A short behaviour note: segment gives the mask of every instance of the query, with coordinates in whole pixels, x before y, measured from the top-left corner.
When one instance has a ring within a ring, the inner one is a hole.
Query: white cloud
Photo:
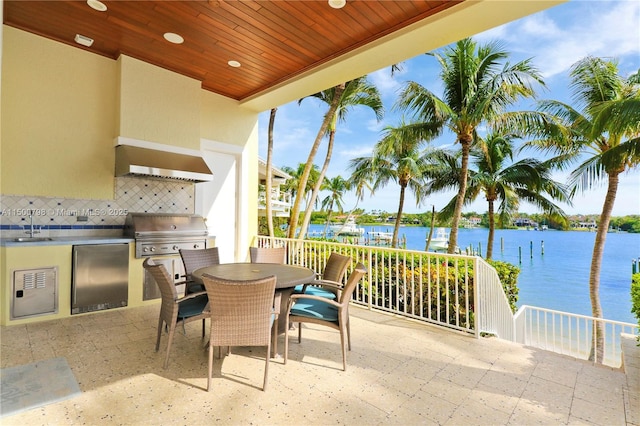
[[[572,1],[539,13],[485,32],[477,36],[478,40],[485,42],[489,40],[498,39],[506,41],[514,53],[518,53],[524,57],[534,57],[536,63],[545,77],[550,77],[567,72],[571,65],[588,55],[604,57],[620,57],[626,55],[640,55],[640,32],[638,28],[640,21],[640,1]]]
[[[390,68],[384,68],[368,75],[371,82],[373,84],[377,87],[380,93],[383,98],[391,97],[395,97],[397,91],[401,86],[394,76],[392,76]],[[404,73],[401,70],[400,74]]]

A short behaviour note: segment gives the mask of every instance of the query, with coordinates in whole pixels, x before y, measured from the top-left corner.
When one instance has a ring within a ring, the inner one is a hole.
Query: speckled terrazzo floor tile
[[[508,396],[512,396],[519,398],[526,387],[529,378],[523,378],[523,376],[518,374],[514,374],[508,371],[498,371],[491,369],[484,375],[478,384],[478,387],[482,386]]]
[[[623,407],[623,389],[622,384],[618,384],[608,383],[607,388],[590,386],[582,382],[577,384],[576,384],[573,395],[577,398],[599,405],[617,410],[621,410]]]
[[[290,333],[290,361],[284,366],[282,357],[270,361],[268,391],[261,392],[264,365],[263,348],[234,348],[231,356],[215,360],[211,393],[206,391],[207,353],[201,335],[201,323],[188,324],[185,335],[179,330],[174,338],[168,369],[162,368],[166,353],[167,335],[163,333],[159,352],[155,352],[158,306],[151,305],[124,311],[92,314],[10,330],[2,327],[2,365],[28,363],[33,356],[65,356],[82,390],[79,397],[2,419],[2,424],[22,426],[36,424],[164,425],[168,424],[203,425],[217,424],[232,425],[316,425],[339,424],[353,425],[510,424],[536,424],[617,425],[624,414],[623,397],[609,391],[627,382],[622,373],[496,339],[476,339],[471,336],[360,309],[352,309],[352,351],[348,353],[347,372],[343,372],[338,332],[318,326],[304,326],[302,344],[297,344],[297,333]],[[575,387],[565,385],[566,375],[553,373],[564,370],[575,376]],[[278,347],[281,357],[284,350],[284,336],[279,336]],[[116,339],[104,338],[104,332],[122,335]],[[568,403],[567,396],[571,391],[575,394]],[[14,340],[5,343],[6,336],[12,336]]]
[[[511,414],[498,410],[491,410],[479,401],[468,400],[463,404],[461,404],[448,420],[443,425],[493,425],[506,424],[509,420]]]
[[[448,420],[458,407],[458,404],[450,402],[428,392],[423,391],[419,391],[412,397],[408,399],[393,412],[394,413],[405,411],[409,411],[417,414],[431,422],[442,424]]]
[[[566,386],[549,380],[539,378],[534,376],[529,381],[521,396],[521,398],[531,402],[531,403],[542,406],[564,418],[568,418],[569,413],[571,408],[574,389],[570,386]]]
[[[563,409],[561,413],[556,412],[550,407],[540,404],[540,403],[523,398],[521,398],[515,408],[509,420],[509,424],[524,425],[549,425],[566,424],[568,420],[569,416]]]
[[[455,363],[450,363],[435,375],[442,379],[447,380],[462,387],[472,389],[481,381],[490,366],[489,364],[479,363],[475,363],[476,366],[473,365],[459,364],[457,360]],[[484,369],[481,365],[484,365]]]
[[[408,397],[415,395],[428,381],[428,379],[419,378],[411,375],[405,375],[401,373],[392,371],[379,376],[375,382],[387,388],[401,393]]]
[[[574,366],[567,366],[563,359],[563,361],[559,363],[553,363],[545,361],[538,364],[532,374],[532,376],[547,380],[568,386],[574,386],[579,372],[581,368]]]
[[[397,411],[389,415],[376,424],[380,426],[396,425],[403,426],[410,425],[433,426],[439,425],[439,423],[432,420],[422,415],[409,410],[397,410]]]
[[[596,366],[583,362],[579,362],[582,366],[580,373],[576,381],[576,386],[586,386],[604,390],[608,390],[612,388],[619,388],[625,385],[627,378],[623,371],[604,366]]]
[[[404,377],[409,376],[424,380],[430,380],[447,365],[452,361],[452,358],[444,360],[439,356],[441,355],[431,352],[425,351],[420,354],[420,357],[412,357],[404,358],[401,362],[397,362],[396,367],[389,373],[396,374],[400,380]],[[431,356],[435,354],[435,358]]]
[[[579,398],[574,398],[571,407],[571,416],[602,425],[624,425],[626,421],[623,407],[617,409],[612,407],[599,405]]]
[[[435,376],[434,379],[430,380],[426,385],[422,387],[422,392],[427,392],[442,399],[455,404],[459,404],[461,400],[463,400],[469,396],[471,389],[461,386],[447,380]]]
[[[483,404],[485,407],[501,411],[505,413],[511,414],[515,408],[520,398],[514,396],[505,394],[495,388],[489,387],[484,384],[478,384],[471,392],[466,400],[461,403],[464,404],[468,401],[474,401]]]

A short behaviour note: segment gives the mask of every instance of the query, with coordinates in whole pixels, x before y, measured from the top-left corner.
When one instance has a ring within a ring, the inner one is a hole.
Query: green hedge
[[[640,327],[640,272],[632,275],[631,289],[631,293],[632,307],[631,311],[635,316],[638,321]]]
[[[517,305],[519,290],[517,283],[518,276],[520,272],[520,268],[512,264],[506,262],[500,261],[488,260],[488,263],[495,268],[499,277],[505,293],[508,299],[511,308],[514,313],[517,311]]]

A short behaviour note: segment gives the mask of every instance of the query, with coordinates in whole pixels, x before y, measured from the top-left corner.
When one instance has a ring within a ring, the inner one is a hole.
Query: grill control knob
[[[179,246],[175,245],[172,247],[173,252],[174,251],[178,251],[179,250]]]
[[[152,252],[155,252],[155,247],[151,247],[149,250]]]
[[[199,249],[200,245],[199,247],[199,243],[198,245],[197,243],[193,245],[194,249]]]
[[[147,252],[148,250],[147,246],[146,248],[145,246],[142,250],[143,252]]]

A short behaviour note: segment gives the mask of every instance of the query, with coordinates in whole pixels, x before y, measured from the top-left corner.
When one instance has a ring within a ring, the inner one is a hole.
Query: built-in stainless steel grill
[[[170,214],[142,213],[129,213],[125,219],[124,235],[135,238],[136,258],[140,258],[153,256],[174,255],[178,254],[180,249],[201,249],[207,247],[208,231],[203,217],[196,215]]]

